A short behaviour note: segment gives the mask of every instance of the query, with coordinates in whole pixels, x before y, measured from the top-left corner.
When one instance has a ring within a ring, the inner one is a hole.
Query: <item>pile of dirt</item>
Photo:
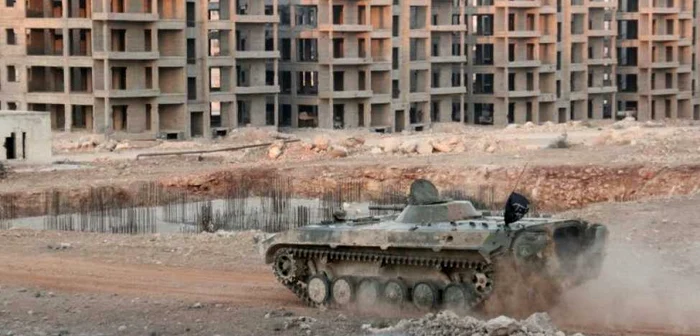
[[[378,335],[435,336],[449,335],[466,336],[478,335],[483,336],[505,336],[509,335],[526,336],[566,336],[566,334],[555,327],[549,315],[545,313],[537,313],[524,320],[519,321],[505,316],[501,316],[487,321],[483,321],[469,316],[461,317],[450,311],[443,311],[436,314],[430,313],[419,319],[406,319],[399,321],[396,325],[383,328],[376,328],[365,324],[364,329],[373,334]],[[573,336],[584,336],[578,333]]]

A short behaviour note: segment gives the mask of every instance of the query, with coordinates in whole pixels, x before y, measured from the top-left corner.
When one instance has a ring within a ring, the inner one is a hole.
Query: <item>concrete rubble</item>
[[[558,330],[547,313],[536,313],[524,320],[519,321],[505,316],[501,316],[485,321],[468,316],[461,317],[451,311],[443,311],[436,314],[430,313],[419,319],[405,319],[392,326],[384,328],[375,328],[369,325],[362,326],[364,330],[374,335],[393,336],[440,336],[444,335],[467,336],[567,336],[564,332]],[[584,336],[578,333],[571,336]]]

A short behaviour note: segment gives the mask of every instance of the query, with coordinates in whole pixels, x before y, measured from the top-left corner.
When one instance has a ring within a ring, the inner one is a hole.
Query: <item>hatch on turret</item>
[[[409,203],[398,216],[396,221],[404,223],[426,223],[449,222],[464,220],[481,217],[482,213],[476,210],[472,203],[468,201],[454,201],[441,198],[437,189],[430,181],[423,179],[419,179],[412,183],[408,197]]]
[[[482,213],[476,210],[471,202],[467,201],[445,201],[447,202],[425,205],[407,205],[395,221],[406,223],[426,223],[449,222],[459,221],[481,217]]]

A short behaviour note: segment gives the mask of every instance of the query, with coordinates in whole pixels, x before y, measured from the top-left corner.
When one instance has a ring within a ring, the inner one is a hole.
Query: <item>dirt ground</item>
[[[503,128],[466,126],[449,124],[436,126],[434,130],[409,134],[382,135],[361,131],[313,131],[301,130],[286,134],[258,129],[240,130],[226,139],[179,142],[131,142],[121,143],[111,151],[100,146],[110,143],[95,135],[57,133],[54,137],[55,164],[10,166],[14,172],[0,184],[0,193],[41,191],[52,188],[65,189],[75,188],[77,180],[83,185],[126,185],[139,181],[170,181],[180,179],[192,180],[211,173],[248,169],[266,169],[278,171],[302,179],[318,176],[318,170],[340,173],[360,169],[442,167],[449,169],[474,169],[478,167],[511,167],[522,168],[526,162],[531,166],[583,166],[596,165],[619,166],[640,165],[670,167],[700,164],[700,127],[691,122],[667,125],[620,121],[614,124],[607,123],[590,125],[582,123],[518,126]],[[138,154],[170,152],[174,150],[215,149],[274,141],[280,137],[299,139],[300,142],[288,144],[277,159],[270,158],[267,147],[238,151],[213,153],[201,155],[171,156],[135,159]],[[553,142],[566,131],[568,148],[563,149],[546,148]],[[432,154],[421,154],[416,151],[420,144],[433,144]],[[94,145],[75,148],[76,144],[84,143],[87,139]],[[346,154],[340,154],[333,148],[339,148]],[[360,139],[360,144],[349,139]],[[83,179],[88,173],[91,179]]]
[[[215,197],[232,177],[264,179],[276,176],[294,177],[294,192],[304,194],[344,179],[362,179],[368,189],[427,176],[441,187],[491,185],[508,192],[528,164],[519,186],[549,208],[609,225],[612,241],[602,277],[567,294],[561,304],[549,312],[562,329],[608,335],[628,335],[639,328],[700,335],[700,218],[697,206],[700,196],[700,128],[691,122],[662,124],[625,121],[616,123],[512,126],[504,129],[441,125],[429,132],[388,136],[356,131],[296,131],[288,135],[261,129],[237,131],[226,139],[184,142],[111,142],[90,134],[55,134],[53,165],[10,165],[10,175],[0,182],[0,195],[14,195],[18,206],[36,210],[40,194],[52,189],[74,190],[76,202],[89,186],[111,186],[125,189],[137,182],[152,182]],[[394,322],[402,316],[357,312],[321,311],[304,308],[291,293],[276,283],[268,266],[264,265],[253,243],[260,233],[129,236],[11,229],[0,231],[0,335],[365,335],[361,325]],[[272,147],[214,154],[135,159],[141,153],[218,148],[275,141],[282,137],[302,140],[284,147],[274,156]],[[565,148],[548,148],[566,132]]]
[[[18,335],[49,335],[67,331],[72,335],[154,334],[165,335],[305,335],[299,326],[283,327],[289,318],[308,317],[315,319],[309,329],[313,335],[363,335],[362,325],[368,323],[380,324],[397,320],[395,315],[380,316],[355,312],[321,311],[305,308],[282,286],[276,283],[268,266],[263,264],[253,241],[261,235],[253,232],[187,235],[160,235],[134,236],[17,230],[0,231],[0,332]],[[562,329],[596,331],[605,335],[607,330],[639,329],[664,330],[668,332],[700,332],[700,324],[696,318],[700,310],[700,223],[696,208],[700,196],[688,196],[638,202],[600,204],[561,215],[582,217],[607,224],[611,229],[611,248],[600,278],[567,294],[561,304],[550,312]],[[277,309],[288,311],[291,317],[284,316]],[[68,248],[56,250],[62,242]]]

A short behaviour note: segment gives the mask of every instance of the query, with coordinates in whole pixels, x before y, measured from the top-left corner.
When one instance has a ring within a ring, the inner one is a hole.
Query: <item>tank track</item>
[[[380,262],[384,264],[395,265],[436,267],[447,267],[455,269],[472,269],[489,274],[493,273],[492,268],[493,264],[485,261],[477,261],[452,258],[430,257],[418,257],[398,255],[380,252],[357,252],[339,251],[317,248],[282,248],[278,252],[290,253],[301,260],[305,260],[309,258],[327,258],[327,260],[371,262]],[[291,281],[287,281],[280,276],[273,267],[273,272],[277,280],[291,291],[305,304],[310,307],[317,308],[323,306],[327,308],[338,308],[330,299],[327,304],[320,305],[311,300],[308,295],[306,288],[306,283],[300,279],[296,279]],[[487,299],[493,291],[494,283],[491,290],[487,293],[479,295],[478,299],[468,303],[468,309],[474,308]],[[308,276],[308,273],[301,278]],[[492,277],[488,277],[493,281]]]

